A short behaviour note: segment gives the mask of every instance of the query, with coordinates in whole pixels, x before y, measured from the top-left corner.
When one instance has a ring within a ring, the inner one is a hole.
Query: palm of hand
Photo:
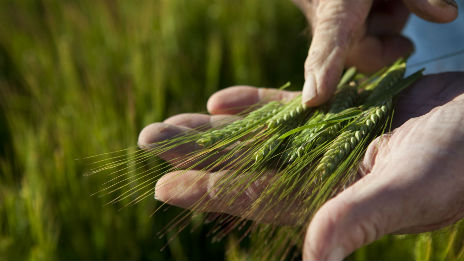
[[[341,259],[357,248],[374,240],[385,234],[395,232],[419,232],[438,228],[457,221],[464,216],[464,176],[461,169],[464,158],[464,73],[448,73],[424,77],[400,97],[395,114],[396,130],[371,143],[359,171],[362,177],[353,185],[326,203],[315,215],[308,229],[304,249],[304,259]],[[188,171],[182,175],[168,174],[157,183],[156,198],[171,204],[186,208],[190,207],[206,194],[213,194],[211,184],[218,180],[223,173],[216,173],[199,177],[200,171]],[[161,124],[151,125],[144,129],[139,138],[139,145],[144,146],[156,141],[177,135],[187,129],[210,123],[214,124],[217,119],[231,116],[175,115]],[[210,99],[208,106],[211,113],[216,114],[230,112],[230,108],[257,103],[263,97],[262,93],[266,92],[274,99],[288,98],[295,95],[291,93],[237,87],[219,92]],[[238,216],[243,215],[243,209],[255,199],[251,195],[256,195],[263,187],[259,182],[252,188],[254,193],[248,193],[240,205],[227,205],[222,202],[209,205],[206,211],[222,212]],[[167,160],[186,151],[173,151],[161,156]],[[253,219],[253,213],[247,213],[245,217]],[[268,220],[282,224],[283,220]],[[182,148],[190,151],[196,148]]]

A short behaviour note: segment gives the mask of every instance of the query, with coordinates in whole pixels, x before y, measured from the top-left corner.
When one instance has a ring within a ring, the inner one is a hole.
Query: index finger
[[[363,34],[364,24],[372,4],[372,0],[329,0],[325,1],[318,1],[317,6],[313,14],[314,30],[311,44],[305,64],[305,81],[302,98],[304,104],[310,107],[318,106],[330,99],[335,91],[337,83],[341,76],[347,55],[353,44],[353,40],[359,39]]]

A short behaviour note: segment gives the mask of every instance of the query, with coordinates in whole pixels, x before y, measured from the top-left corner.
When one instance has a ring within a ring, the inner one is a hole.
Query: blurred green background
[[[0,0],[0,259],[146,259],[161,260],[246,259],[247,245],[240,249],[229,246],[230,238],[214,244],[207,238],[208,226],[200,226],[191,233],[188,229],[169,241],[156,235],[180,210],[173,208],[166,209],[150,217],[157,204],[151,196],[135,206],[122,208],[123,203],[107,205],[108,197],[90,197],[106,179],[100,176],[86,177],[82,175],[90,168],[79,158],[135,146],[139,131],[146,125],[180,112],[205,111],[206,98],[218,89],[237,84],[277,87],[290,80],[297,89],[302,83],[303,64],[308,44],[305,19],[289,0],[142,0],[132,1],[100,0]],[[388,236],[349,257],[357,260],[376,259],[464,259],[462,226],[416,236]]]

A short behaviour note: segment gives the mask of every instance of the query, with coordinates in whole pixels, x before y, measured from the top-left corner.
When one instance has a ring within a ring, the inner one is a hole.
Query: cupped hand
[[[464,217],[464,73],[446,73],[424,77],[402,95],[396,108],[394,125],[398,126],[394,131],[374,140],[369,146],[359,170],[362,178],[354,184],[330,200],[317,211],[308,228],[305,240],[303,256],[305,260],[340,260],[358,248],[390,233],[415,233],[434,230],[453,223]]]
[[[362,72],[371,73],[393,62],[400,57],[406,56],[413,52],[413,45],[410,40],[400,34],[406,22],[410,11],[428,21],[441,23],[453,21],[457,16],[457,4],[452,0],[392,0],[388,1],[382,0],[293,0],[300,8],[312,26],[312,41],[305,64],[305,83],[303,89],[303,102],[308,106],[317,106],[327,101],[333,94],[344,65],[356,66]]]
[[[171,149],[162,153],[160,157],[181,169],[189,169],[171,172],[161,177],[156,186],[155,198],[176,206],[208,212],[220,212],[255,220],[262,222],[285,224],[293,223],[287,217],[277,220],[279,205],[275,209],[274,214],[268,212],[263,216],[259,208],[255,208],[257,212],[249,213],[250,207],[255,201],[273,176],[271,172],[265,174],[250,184],[250,176],[242,172],[229,188],[224,188],[224,180],[229,174],[224,165],[219,171],[210,173],[201,169],[216,161],[218,157],[209,157],[200,164],[196,164],[188,157],[192,152],[201,150],[202,146],[192,142]],[[153,123],[144,128],[139,135],[138,145],[143,149],[150,148],[158,142],[181,135],[188,135],[194,133],[200,127],[204,129],[216,127],[241,118],[236,115],[252,106],[273,101],[288,101],[296,97],[298,93],[274,89],[258,88],[247,86],[238,86],[225,89],[215,94],[209,99],[207,107],[210,115],[195,113],[186,113],[173,116],[160,123]],[[237,184],[244,184],[238,187]]]
[[[304,246],[303,256],[305,260],[330,260],[341,259],[356,249],[375,240],[388,233],[413,233],[432,230],[451,224],[464,217],[464,73],[446,73],[426,76],[400,95],[395,111],[394,130],[371,143],[359,168],[360,178],[357,182],[327,202],[317,211],[308,228]],[[234,115],[247,106],[272,100],[288,100],[294,97],[297,93],[268,89],[240,86],[222,90],[211,97],[208,103],[208,109],[211,115],[197,114],[182,114],[172,117],[161,123],[155,123],[148,126],[140,133],[139,144],[142,148],[147,147],[152,143],[188,132],[199,126],[215,126],[219,121],[238,119]],[[204,211],[221,212],[253,219],[253,213],[244,216],[244,212],[253,202],[265,186],[266,180],[257,180],[242,197],[238,205],[230,205],[223,201],[224,197],[215,197],[215,184],[225,172],[205,173],[198,170],[192,170],[181,173],[168,173],[159,180],[156,187],[156,198],[167,203],[185,208],[191,208],[206,194],[210,200]],[[169,161],[174,158],[180,158],[188,152],[199,148],[189,146],[180,149],[169,151],[161,156]],[[282,220],[268,220],[269,222],[287,223]],[[229,191],[231,197],[237,196],[236,192]]]

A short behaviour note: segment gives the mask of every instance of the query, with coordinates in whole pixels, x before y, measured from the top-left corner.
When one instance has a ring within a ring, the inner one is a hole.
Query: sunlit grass
[[[193,233],[188,230],[169,241],[156,235],[181,211],[175,208],[163,209],[160,215],[149,217],[159,205],[151,198],[127,208],[122,208],[136,198],[129,197],[114,204],[105,205],[113,198],[92,196],[108,178],[103,176],[85,177],[89,169],[85,156],[132,148],[116,153],[123,161],[134,156],[138,132],[147,124],[177,113],[191,111],[205,111],[206,98],[219,88],[237,84],[248,84],[260,86],[279,86],[290,80],[294,86],[301,86],[303,65],[307,46],[305,20],[289,1],[236,0],[232,1],[184,0],[98,1],[5,0],[0,2],[0,234],[0,256],[9,259],[160,259],[223,259],[225,242],[212,244],[205,238],[209,229],[202,226],[202,216],[194,218]],[[445,231],[417,240],[417,236],[388,237],[353,254],[356,259],[387,259],[394,254],[397,259],[410,259],[431,244],[433,258],[440,245],[435,237],[452,235]],[[445,246],[447,258],[464,257],[457,245],[462,243],[462,231],[458,230],[452,247]],[[146,162],[132,162],[123,166],[132,172],[131,178],[153,166]],[[231,248],[226,257],[234,258],[246,256],[248,242],[243,242],[244,248]]]

